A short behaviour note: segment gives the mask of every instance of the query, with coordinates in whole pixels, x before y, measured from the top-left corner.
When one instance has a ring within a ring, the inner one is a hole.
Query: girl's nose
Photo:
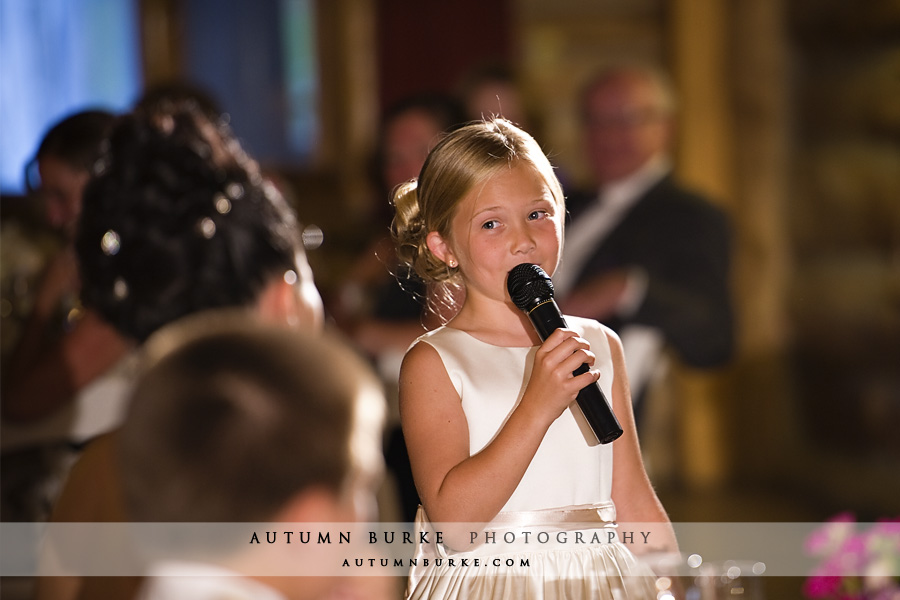
[[[523,227],[519,227],[515,230],[512,248],[513,252],[517,254],[525,254],[531,252],[535,247],[534,240],[527,228]]]

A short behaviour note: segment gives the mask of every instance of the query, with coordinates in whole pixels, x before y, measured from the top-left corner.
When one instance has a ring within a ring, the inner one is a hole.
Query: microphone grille
[[[554,294],[553,284],[550,278],[540,266],[528,263],[522,263],[513,268],[508,274],[507,283],[507,289],[513,302],[520,310],[529,311],[540,303],[553,298]]]

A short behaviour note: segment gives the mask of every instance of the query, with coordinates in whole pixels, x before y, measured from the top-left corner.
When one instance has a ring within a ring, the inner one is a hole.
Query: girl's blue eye
[[[494,229],[496,226],[497,222],[492,220],[492,221],[485,222],[482,226],[483,229]]]

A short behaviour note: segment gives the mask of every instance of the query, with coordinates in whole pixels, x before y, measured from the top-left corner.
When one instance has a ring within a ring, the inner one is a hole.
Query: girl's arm
[[[485,523],[494,518],[511,496],[526,470],[550,425],[576,397],[578,390],[598,379],[599,373],[591,371],[573,378],[572,372],[583,363],[594,364],[587,342],[570,330],[556,330],[537,351],[532,376],[521,400],[492,441],[477,454],[470,456],[468,426],[459,397],[436,350],[427,343],[420,342],[409,351],[402,365],[400,379],[400,415],[417,489],[430,521],[435,522]]]
[[[646,548],[636,544],[632,549],[638,552],[657,551],[678,552],[678,547],[674,532],[668,517],[652,486],[644,466],[637,435],[623,350],[620,339],[612,331],[607,330],[614,368],[613,393],[612,404],[616,415],[624,431],[624,435],[614,442],[612,498],[616,506],[617,518],[620,524],[632,523],[646,531],[649,529],[648,544]]]

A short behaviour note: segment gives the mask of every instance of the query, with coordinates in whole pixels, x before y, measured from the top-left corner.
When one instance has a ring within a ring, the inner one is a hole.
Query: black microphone
[[[541,340],[546,340],[557,328],[567,328],[566,322],[554,300],[554,291],[551,279],[540,266],[528,263],[516,265],[509,273],[507,280],[507,289],[514,304],[528,315]],[[622,435],[623,431],[599,385],[595,382],[578,391],[577,402],[587,422],[601,444],[611,443]],[[590,367],[585,363],[572,373],[578,375],[588,371]]]

